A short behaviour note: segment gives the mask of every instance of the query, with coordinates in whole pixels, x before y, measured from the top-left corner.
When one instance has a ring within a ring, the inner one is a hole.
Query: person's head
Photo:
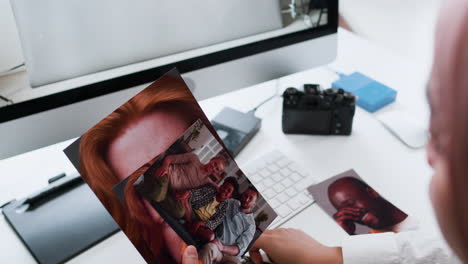
[[[468,262],[468,191],[468,179],[467,175],[468,167],[468,141],[466,137],[468,133],[468,72],[468,1],[460,0],[447,0],[442,6],[436,30],[435,53],[431,75],[428,85],[428,97],[431,107],[431,115],[430,128],[431,138],[427,148],[429,162],[434,169],[434,174],[431,184],[431,198],[439,224],[444,235],[449,244],[463,261]]]
[[[205,165],[206,170],[211,174],[218,175],[220,175],[224,170],[227,166],[227,162],[226,159],[220,156],[215,156],[217,157],[214,157],[206,164]]]
[[[258,196],[258,192],[253,186],[249,186],[242,194],[240,202],[241,202],[241,208],[247,210],[251,210],[256,204],[256,203]]]
[[[238,191],[239,186],[237,180],[233,177],[229,177],[224,180],[218,191],[217,197],[216,197],[218,202],[222,202],[233,197],[233,195],[237,193]]]
[[[170,241],[175,233],[163,229],[165,225],[164,221],[150,205],[138,195],[134,188],[133,184],[141,174],[140,170],[146,169],[152,161],[167,148],[195,121],[200,117],[204,123],[208,123],[197,103],[180,78],[166,75],[155,84],[144,90],[125,104],[101,121],[82,136],[80,140],[80,171],[82,176],[96,193],[98,197],[146,260],[150,262],[156,256],[169,254],[164,249],[162,239]],[[130,175],[125,191],[125,204],[121,203],[112,190],[115,185]],[[179,249],[170,247],[166,249],[176,257]]]
[[[328,194],[331,204],[338,210],[345,208],[349,208],[358,209],[359,213],[360,223],[369,227],[377,229],[390,226],[397,224],[396,219],[392,214],[402,212],[382,198],[378,193],[365,183],[358,179],[351,177],[343,177],[330,184],[328,188]]]

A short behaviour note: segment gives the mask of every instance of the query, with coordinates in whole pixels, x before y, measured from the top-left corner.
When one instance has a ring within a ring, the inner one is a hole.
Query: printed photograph
[[[147,170],[140,175],[134,175],[138,178],[133,185],[137,191],[164,219],[186,242],[197,246],[201,260],[205,263],[238,263],[253,241],[276,217],[274,211],[267,207],[263,198],[234,162],[228,153],[200,120],[197,120],[188,130],[149,166]],[[121,200],[125,200],[124,185],[129,183],[120,183],[113,189]],[[256,208],[257,203],[263,204],[263,208]]]
[[[363,180],[354,170],[349,170],[320,183],[309,187],[309,191],[315,199],[317,203],[327,214],[333,218],[340,227],[350,235],[369,234],[369,233],[398,232],[410,230],[417,228],[416,221],[383,197]]]
[[[64,151],[123,231],[148,263],[180,263],[183,252],[189,244],[198,248],[201,263],[242,263],[242,257],[254,242],[275,218],[276,214],[240,169],[221,141],[181,77],[176,70],[172,70],[135,96],[93,127]]]

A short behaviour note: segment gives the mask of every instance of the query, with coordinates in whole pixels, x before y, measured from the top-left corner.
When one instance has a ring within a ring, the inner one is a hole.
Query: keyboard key
[[[291,163],[287,166],[292,170],[298,172],[300,174],[306,174],[307,176],[308,172],[308,171],[304,170],[304,168],[303,168],[296,163]]]
[[[296,210],[302,205],[297,197],[296,198],[290,199],[287,203],[289,207],[293,210]]]
[[[292,212],[291,208],[289,206],[285,205],[282,205],[276,210],[277,212],[281,217],[285,217]]]
[[[284,176],[282,175],[278,172],[279,173],[272,174],[271,177],[274,181],[279,182],[283,179],[284,179]]]
[[[292,186],[294,182],[290,179],[289,178],[285,178],[281,183],[286,187],[288,187]]]
[[[299,192],[303,191],[306,187],[307,185],[305,181],[306,180],[302,180],[298,182],[294,185],[294,186],[298,192]]]
[[[270,176],[270,172],[266,169],[262,169],[259,173],[263,178],[265,178]]]
[[[261,182],[255,183],[255,185],[256,189],[262,192],[266,189],[265,185],[264,185],[263,181],[259,181]]]
[[[288,170],[290,169],[286,167],[282,169],[281,168],[280,172],[283,176],[287,177],[291,174],[291,170]]]
[[[254,175],[250,175],[249,178],[252,182],[256,184],[264,180],[262,178],[259,174],[252,174]]]
[[[265,178],[263,181],[264,184],[267,188],[272,186],[272,185],[276,183],[270,178]]]
[[[311,198],[304,193],[300,193],[296,198],[299,203],[304,204],[308,203],[310,201],[314,201]]]
[[[254,174],[255,174],[257,170],[255,166],[249,166],[244,169],[243,170],[248,177],[249,177]]]
[[[279,183],[278,183],[273,186],[273,190],[277,193],[280,193],[284,191],[285,189],[283,185]]]
[[[298,167],[297,168],[296,166],[295,171],[303,177],[307,177],[309,174],[307,171],[302,168]]]
[[[280,166],[279,168],[276,164],[272,163],[274,164],[267,165],[269,166],[267,168],[270,172],[275,173],[280,170]]]
[[[296,172],[295,172],[291,174],[290,178],[295,182],[296,182],[302,179],[303,177]]]
[[[281,202],[276,198],[271,199],[269,202],[268,200],[269,205],[273,208],[279,208],[277,207],[281,206],[282,202]]]
[[[278,160],[276,164],[281,167],[282,167],[282,168],[287,166],[291,161],[290,160],[286,158],[281,158],[283,159]]]
[[[276,194],[274,191],[275,190],[270,189],[266,189],[263,194],[266,198],[270,200],[277,195]]]
[[[278,195],[276,199],[281,203],[285,203],[286,201],[290,200],[290,196],[289,198],[285,193],[282,193]]]
[[[290,197],[294,197],[298,194],[297,189],[296,191],[294,187],[290,187],[290,188],[286,190],[286,194]]]

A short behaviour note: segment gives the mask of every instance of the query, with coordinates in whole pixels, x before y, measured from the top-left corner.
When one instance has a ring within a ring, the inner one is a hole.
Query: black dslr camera
[[[350,135],[352,130],[353,117],[355,112],[355,102],[356,100],[354,95],[341,89],[337,90],[332,88],[322,91],[319,85],[315,84],[304,84],[304,92],[292,87],[287,88],[283,94],[283,104],[282,127],[284,133],[297,134],[339,135]]]

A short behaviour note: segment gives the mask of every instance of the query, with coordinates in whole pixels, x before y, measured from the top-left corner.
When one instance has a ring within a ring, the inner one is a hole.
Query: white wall
[[[22,63],[24,61],[21,49],[19,40],[16,29],[16,25],[14,19],[9,0],[0,0],[0,71],[3,71],[17,65]]]
[[[355,33],[373,42],[388,48],[398,54],[407,58],[421,61],[427,64],[431,63],[433,47],[434,29],[438,10],[441,0],[340,0],[340,12]]]

